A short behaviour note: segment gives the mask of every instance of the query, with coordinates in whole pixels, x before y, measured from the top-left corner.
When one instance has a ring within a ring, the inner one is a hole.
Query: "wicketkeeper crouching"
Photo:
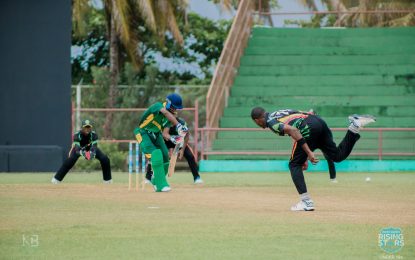
[[[93,127],[89,119],[82,121],[82,127],[79,131],[74,134],[72,147],[69,153],[69,157],[65,160],[60,168],[52,179],[51,181],[53,184],[57,184],[61,182],[70,169],[74,166],[79,157],[82,156],[87,160],[91,160],[95,158],[99,160],[102,168],[103,176],[104,183],[112,183],[111,171],[110,162],[109,158],[97,147],[98,136],[92,129]]]

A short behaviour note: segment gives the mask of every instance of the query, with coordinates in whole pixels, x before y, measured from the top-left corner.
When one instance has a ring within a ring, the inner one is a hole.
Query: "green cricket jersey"
[[[165,103],[157,102],[149,107],[144,113],[141,118],[139,125],[140,130],[144,130],[148,132],[157,133],[161,132],[163,128],[168,127],[170,127],[171,123],[170,122],[160,111],[164,106],[165,108]]]

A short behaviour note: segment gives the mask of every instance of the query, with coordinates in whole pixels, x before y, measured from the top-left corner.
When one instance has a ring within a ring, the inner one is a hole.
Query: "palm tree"
[[[402,26],[415,26],[415,12],[410,13],[380,13],[376,14],[354,13],[348,13],[339,15],[336,19],[333,25],[335,26],[358,27],[379,27]],[[371,10],[375,11],[400,10],[415,10],[415,1],[411,0],[397,0],[393,1],[387,0],[322,0],[322,3],[325,4],[330,11],[366,11]],[[311,10],[315,11],[317,10],[316,5],[314,0],[297,0],[301,3],[306,6]]]
[[[271,9],[278,6],[278,0],[248,0],[254,2],[254,10],[258,11],[260,13],[255,22],[256,23],[261,23],[266,24],[268,23],[271,27],[273,26],[273,22],[272,17],[270,14],[262,14],[271,12]],[[233,7],[235,10],[238,7],[240,0],[213,0],[214,3],[219,4],[226,10],[230,10]]]
[[[178,44],[183,45],[183,38],[178,26],[176,18],[184,14],[186,9],[187,4],[186,0],[103,0],[103,4],[106,15],[107,27],[107,38],[109,43],[110,55],[110,84],[107,102],[107,108],[114,108],[117,96],[117,89],[120,65],[120,48],[124,49],[135,68],[138,70],[142,68],[143,60],[143,55],[139,47],[144,34],[152,33],[155,36],[159,44],[163,44],[163,42],[166,32],[170,32],[172,36]],[[93,7],[90,0],[73,0],[73,16],[74,32],[81,35],[85,33],[85,25],[83,19],[86,13],[90,11]],[[113,114],[112,112],[107,112],[104,125],[104,137],[110,137]]]

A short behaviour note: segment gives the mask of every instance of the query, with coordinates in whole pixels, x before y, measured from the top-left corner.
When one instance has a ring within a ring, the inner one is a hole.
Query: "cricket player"
[[[111,169],[110,165],[110,161],[108,157],[97,147],[98,139],[98,135],[93,131],[93,127],[90,120],[83,120],[81,129],[73,135],[73,142],[72,147],[69,153],[69,157],[65,160],[60,168],[51,181],[53,184],[57,184],[61,182],[70,169],[74,166],[79,157],[82,156],[87,160],[92,160],[95,158],[99,160],[102,168],[103,176],[104,183],[112,183]]]
[[[290,109],[280,110],[270,113],[266,112],[263,107],[254,107],[251,112],[251,117],[257,125],[263,128],[268,128],[273,132],[281,136],[288,135],[295,141],[293,147],[291,157],[289,163],[289,167],[293,181],[300,196],[301,200],[295,205],[291,207],[292,211],[314,211],[314,203],[307,191],[302,168],[307,159],[311,161],[314,165],[319,161],[312,152],[316,149],[321,149],[332,161],[337,162],[345,160],[351,152],[355,144],[360,138],[359,132],[361,128],[370,123],[375,122],[375,117],[368,115],[355,115],[349,116],[349,120],[350,124],[345,136],[340,144],[336,147],[331,131],[324,120],[317,116],[309,113]]]
[[[190,133],[188,132],[184,138],[183,146],[180,150],[178,158],[181,160],[184,156],[187,161],[190,168],[193,176],[194,184],[202,184],[203,182],[199,174],[198,170],[198,166],[191,148],[188,144]],[[181,141],[180,136],[177,132],[176,129],[169,126],[166,126],[163,130],[163,137],[165,141],[167,148],[170,150],[174,149],[175,145]],[[181,124],[186,125],[186,123],[182,118],[176,118]]]
[[[166,126],[171,124],[175,127],[178,133],[181,138],[187,134],[188,130],[186,126],[179,123],[175,117],[176,110],[182,109],[182,98],[177,93],[167,95],[165,103],[158,102],[150,106],[143,114],[138,126],[134,131],[135,137],[139,144],[147,159],[151,160],[151,166],[154,173],[154,177],[151,181],[154,187],[156,192],[167,192],[171,190],[166,178],[166,175],[168,171],[169,161],[168,150],[164,142],[162,135],[162,129]]]

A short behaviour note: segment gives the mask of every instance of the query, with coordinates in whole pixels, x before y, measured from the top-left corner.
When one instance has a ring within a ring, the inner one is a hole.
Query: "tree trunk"
[[[107,103],[107,108],[114,108],[117,96],[117,90],[119,71],[119,57],[118,40],[116,26],[114,16],[116,15],[113,13],[111,14],[110,33],[110,83],[108,96]],[[111,138],[111,132],[113,117],[113,112],[107,112],[106,115],[105,122],[103,127],[104,131],[104,138]],[[113,1],[113,8],[115,5]]]

